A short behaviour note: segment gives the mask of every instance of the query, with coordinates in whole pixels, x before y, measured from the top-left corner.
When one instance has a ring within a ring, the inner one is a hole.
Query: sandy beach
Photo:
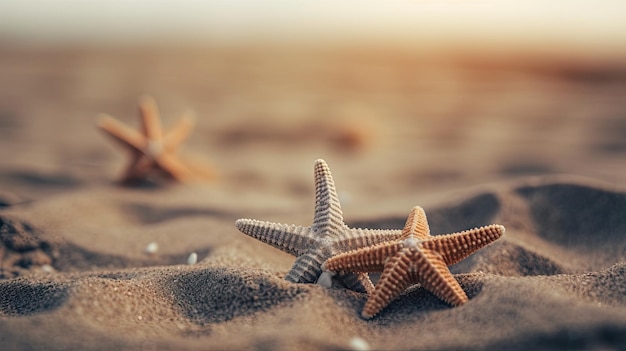
[[[349,349],[360,350],[397,349],[455,350],[459,349],[528,350],[575,349],[596,350],[623,349],[626,342],[626,81],[625,66],[550,57],[514,63],[475,57],[445,62],[410,52],[384,56],[365,49],[350,51],[216,47],[204,49],[29,47],[8,44],[0,47],[0,243],[0,343],[2,350],[50,350]],[[370,321],[359,317],[368,295],[349,290],[286,282],[283,278],[296,258],[240,233],[233,224],[239,217],[310,226],[315,197],[312,162],[323,157],[332,170],[346,223],[352,228],[401,229],[412,206],[424,207],[434,236],[496,223],[506,226],[505,236],[450,268],[470,300],[464,306],[452,307],[418,286],[412,287]],[[159,181],[129,187],[116,184],[128,155],[96,127],[97,116],[104,112],[138,129],[137,99],[144,93],[155,97],[166,129],[188,110],[196,115],[196,124],[179,155],[187,164],[213,169],[220,175],[215,181],[181,184]],[[188,263],[193,252],[198,261]]]

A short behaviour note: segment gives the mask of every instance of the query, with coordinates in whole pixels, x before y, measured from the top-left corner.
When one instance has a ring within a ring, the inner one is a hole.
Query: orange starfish
[[[129,150],[131,154],[131,159],[121,179],[122,183],[132,183],[146,179],[155,171],[159,172],[172,179],[183,182],[197,179],[198,174],[176,156],[181,144],[187,137],[194,124],[194,119],[188,115],[183,116],[177,124],[167,132],[163,133],[157,107],[154,99],[148,96],[143,96],[139,102],[139,109],[142,125],[141,132],[132,129],[110,116],[105,115],[98,121],[98,126],[109,135]],[[204,172],[208,179],[213,177],[208,170]]]
[[[380,279],[367,301],[361,315],[367,319],[373,317],[412,284],[418,283],[439,298],[452,305],[457,306],[468,302],[468,297],[452,275],[447,266],[457,263],[482,247],[498,239],[505,231],[505,227],[495,224],[448,235],[431,236],[425,212],[421,207],[415,206],[409,215],[401,237],[395,240],[355,250],[332,257],[323,264],[322,269],[326,271],[342,272],[347,271],[363,273],[370,272],[382,272]]]

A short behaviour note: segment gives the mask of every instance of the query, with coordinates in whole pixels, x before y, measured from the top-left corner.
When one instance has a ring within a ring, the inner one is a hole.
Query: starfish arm
[[[175,152],[186,139],[187,138],[195,123],[194,117],[190,114],[185,114],[179,121],[175,126],[166,132],[163,141],[163,145],[164,149],[168,152]]]
[[[331,257],[321,267],[325,270],[339,272],[379,272],[383,271],[386,260],[402,249],[402,244],[398,242],[392,242],[388,243],[383,243],[375,246],[363,248],[344,253]]]
[[[430,238],[430,231],[426,215],[423,209],[419,206],[415,206],[411,211],[408,216],[405,226],[402,231],[402,238],[406,239],[413,235],[416,239],[425,240]]]
[[[161,125],[159,115],[158,109],[154,100],[151,96],[141,96],[139,103],[139,110],[142,122],[142,126],[144,133],[149,141],[161,142],[163,138]]]
[[[447,265],[451,265],[460,261],[467,257],[479,249],[491,243],[501,237],[505,233],[505,228],[501,225],[494,224],[491,225],[464,231],[462,232],[439,236],[434,236],[428,241],[423,242],[423,247],[427,249],[432,250],[439,253]]]
[[[165,172],[168,174],[174,179],[178,181],[183,182],[193,179],[193,173],[186,165],[173,155],[169,153],[163,153],[155,160],[156,164]]]
[[[371,294],[374,290],[374,286],[369,277],[366,273],[343,273],[335,276],[335,279],[342,283],[344,287],[354,291],[364,293]]]
[[[434,252],[424,250],[423,255],[416,255],[417,259],[412,263],[416,270],[411,271],[411,279],[419,283],[427,290],[442,300],[454,306],[462,305],[468,301],[467,295],[453,276],[449,270],[446,264],[440,255]]]
[[[351,228],[341,233],[341,238],[338,242],[341,249],[345,252],[375,245],[396,240],[400,238],[403,233],[399,230],[388,230],[372,229]]]
[[[238,219],[235,224],[238,230],[245,234],[283,251],[295,256],[303,255],[306,251],[305,249],[313,246],[315,241],[309,227],[282,224],[251,219]]]
[[[147,141],[145,137],[135,130],[132,129],[110,116],[103,114],[100,118],[97,125],[101,129],[122,145],[127,148],[136,153],[143,153],[143,149],[146,147]]]
[[[318,159],[315,163],[314,171],[315,175],[315,186],[316,190],[315,201],[315,210],[312,230],[320,235],[325,236],[331,233],[341,233],[347,228],[343,221],[343,216],[340,204],[331,173],[328,166],[324,160]]]
[[[191,158],[187,156],[182,159],[187,167],[194,175],[197,179],[210,180],[214,180],[219,178],[219,174],[210,164],[204,163],[200,160],[196,158],[192,157]]]
[[[409,272],[411,262],[406,254],[399,254],[392,257],[384,266],[384,270],[373,292],[368,299],[361,314],[363,318],[368,319],[374,316],[378,313],[405,290],[411,283]]]
[[[321,265],[323,261],[323,256],[318,252],[311,252],[300,256],[296,259],[291,269],[285,277],[285,280],[295,283],[315,283],[322,272]]]

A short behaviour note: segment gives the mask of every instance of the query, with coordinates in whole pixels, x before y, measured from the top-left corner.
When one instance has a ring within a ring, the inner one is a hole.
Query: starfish
[[[140,98],[139,108],[142,124],[141,132],[134,130],[110,116],[104,114],[97,125],[115,140],[128,149],[131,154],[131,159],[121,179],[122,183],[131,183],[145,179],[154,171],[158,171],[172,179],[183,182],[196,178],[196,173],[178,158],[176,153],[182,143],[187,137],[194,124],[193,118],[188,115],[183,116],[175,126],[167,132],[163,133],[157,108],[154,99],[148,96]]]
[[[316,194],[313,224],[307,227],[302,226],[282,224],[251,219],[240,219],[236,221],[236,227],[243,233],[281,250],[297,257],[291,269],[284,278],[288,281],[298,283],[318,283],[328,286],[332,283],[328,277],[320,278],[322,272],[321,264],[332,256],[364,246],[368,246],[398,238],[401,234],[401,230],[377,230],[350,228],[343,222],[343,216],[333,179],[328,166],[324,160],[318,159],[315,163],[314,169]],[[335,277],[335,282],[355,291],[364,292],[371,292],[374,287],[366,273],[345,273]]]
[[[337,255],[327,260],[321,268],[326,271],[341,272],[349,271],[358,273],[373,272],[382,272],[379,280],[365,305],[361,315],[366,319],[373,317],[412,284],[418,283],[439,298],[454,306],[462,305],[468,301],[468,297],[452,275],[447,266],[457,263],[479,249],[498,239],[505,231],[504,226],[495,224],[451,234],[431,236],[425,212],[421,207],[417,206],[410,212],[401,236],[397,239],[368,247]]]

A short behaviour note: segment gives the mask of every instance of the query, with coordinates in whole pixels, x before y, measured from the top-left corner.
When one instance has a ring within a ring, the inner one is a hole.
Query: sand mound
[[[622,240],[615,240],[626,228],[626,198],[626,194],[599,189],[576,184],[548,184],[532,187],[525,186],[517,189],[517,193],[526,199],[537,232],[543,239],[567,248],[584,251],[592,250],[592,254],[610,256],[615,255],[615,259],[626,259],[626,242]]]
[[[49,311],[59,307],[63,305],[67,299],[69,295],[68,289],[60,285],[48,282],[34,282],[17,280],[9,282],[3,286],[2,293],[0,297],[0,310],[2,315],[13,316],[21,316],[34,314]]]
[[[50,266],[55,256],[58,257],[58,251],[54,250],[48,241],[42,238],[41,234],[35,230],[27,223],[23,223],[10,217],[0,217],[0,257],[2,257],[0,269],[0,278],[8,278],[17,276],[25,272],[26,270],[52,266]]]

